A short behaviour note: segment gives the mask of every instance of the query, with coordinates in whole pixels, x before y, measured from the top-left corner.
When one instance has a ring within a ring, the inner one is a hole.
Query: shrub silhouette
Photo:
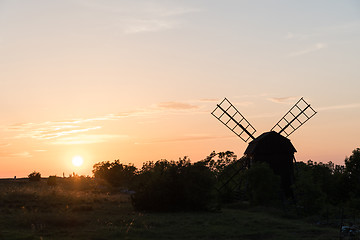
[[[41,177],[41,176],[40,172],[33,171],[33,172],[28,175],[29,180],[33,182],[40,181]]]
[[[249,199],[252,204],[257,205],[275,205],[279,204],[280,200],[281,192],[281,188],[280,177],[274,174],[273,170],[271,169],[267,163],[263,162],[261,163],[256,163],[252,165],[250,169],[246,170],[244,175],[245,181],[242,182],[247,185],[245,187]]]
[[[295,182],[294,188],[294,192],[296,199],[298,207],[301,211],[301,213],[307,215],[317,213],[321,211],[325,199],[325,195],[323,191],[319,182],[321,178],[315,174],[312,162],[310,160],[307,165],[304,163],[297,163],[297,171],[298,171]]]
[[[137,170],[135,166],[122,164],[119,160],[115,160],[114,162],[109,162],[109,161],[97,163],[93,166],[93,173],[95,177],[95,178],[104,180],[112,186],[115,187],[120,187],[125,189],[129,188],[136,171]]]
[[[191,164],[189,159],[185,157],[176,161],[159,160],[156,163],[150,162],[145,163],[136,178],[136,182],[134,187],[135,193],[132,197],[132,203],[135,209],[139,210],[162,211],[198,210],[203,210],[208,209],[213,200],[214,180],[214,176],[207,166],[202,162]]]
[[[249,160],[248,158],[244,156],[237,160],[237,155],[230,151],[216,153],[214,150],[213,152],[202,161],[211,170],[214,175],[216,179],[215,188],[217,189],[218,199],[221,203],[229,203],[241,199],[245,199],[243,192],[240,188],[241,183],[243,180],[243,170],[247,169]]]
[[[345,162],[345,172],[349,189],[349,190],[352,194],[357,196],[360,197],[360,184],[359,186],[360,178],[360,148],[358,148],[352,151],[352,155],[350,157],[346,157]]]

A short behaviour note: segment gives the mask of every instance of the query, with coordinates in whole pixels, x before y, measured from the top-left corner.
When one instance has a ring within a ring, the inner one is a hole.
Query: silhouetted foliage
[[[299,208],[303,214],[310,214],[317,213],[321,210],[325,200],[325,195],[321,187],[321,183],[322,181],[321,176],[316,176],[315,172],[313,168],[313,164],[312,161],[308,161],[308,165],[302,162],[296,164],[297,169],[297,173],[294,188],[294,193],[296,198],[297,204]]]
[[[247,168],[249,164],[249,160],[245,157],[238,159],[234,152],[229,151],[217,153],[214,151],[202,161],[210,170],[214,175],[216,179],[215,187],[218,192],[219,201],[222,203],[227,203],[244,198],[241,191],[240,186],[243,179],[242,175],[243,171]]]
[[[250,169],[246,170],[244,175],[245,181],[243,182],[248,198],[253,205],[277,205],[280,203],[281,195],[281,185],[280,176],[274,174],[273,170],[269,166],[267,163],[263,162],[264,163],[256,163],[252,165]]]
[[[29,180],[33,182],[36,182],[41,180],[41,176],[40,172],[33,171],[33,172],[28,175]]]
[[[118,160],[111,162],[101,162],[94,165],[93,171],[95,179],[100,179],[115,187],[132,190],[132,203],[136,210],[163,211],[204,210],[218,203],[224,203],[239,200],[249,201],[253,205],[265,205],[278,206],[281,202],[286,203],[284,193],[281,189],[281,182],[280,177],[266,162],[260,163],[253,163],[249,169],[249,159],[245,157],[239,158],[231,151],[217,153],[213,152],[203,160],[192,164],[187,157],[174,161],[160,160],[156,162],[145,162],[140,170],[132,165],[124,165]],[[325,164],[314,162],[310,160],[306,163],[300,162],[295,163],[295,182],[293,186],[295,204],[299,213],[306,215],[328,213],[330,209],[342,209],[346,208],[348,212],[360,212],[360,149],[358,148],[353,151],[351,156],[345,159],[345,166],[339,165],[329,162]],[[79,178],[70,178],[74,183],[83,181]]]
[[[207,166],[203,162],[199,162],[192,164],[188,158],[186,157],[177,161],[160,160],[156,162],[146,162],[136,177],[136,185],[134,189],[136,193],[132,197],[133,206],[138,210],[163,211],[198,210],[204,210],[208,208],[214,198],[213,194],[214,186],[214,176]]]
[[[209,169],[211,171],[217,175],[221,175],[224,169],[228,166],[232,164],[237,161],[237,156],[232,151],[220,152],[217,153],[214,151],[202,161]]]
[[[322,163],[323,162],[318,163],[310,160],[306,163],[300,162],[296,163],[296,176],[294,188],[295,195],[299,209],[301,209],[304,214],[310,214],[321,213],[328,205],[341,207],[348,203],[350,199],[351,190],[348,185],[349,180],[346,168],[340,165],[334,165],[331,161],[326,164]]]
[[[345,173],[348,179],[348,184],[350,192],[358,196],[360,196],[360,148],[354,149],[351,156],[346,158],[345,161]]]
[[[94,189],[94,179],[88,176],[84,176],[82,175],[80,176],[76,174],[72,174],[72,175],[66,178],[62,179],[62,187],[69,190],[78,190],[82,191],[87,190]]]
[[[93,173],[95,177],[96,178],[104,180],[112,186],[115,187],[119,187],[123,188],[128,189],[131,183],[135,173],[137,169],[134,165],[127,165],[123,164],[118,160],[113,161],[115,162],[109,162],[109,161],[97,163],[93,166]]]

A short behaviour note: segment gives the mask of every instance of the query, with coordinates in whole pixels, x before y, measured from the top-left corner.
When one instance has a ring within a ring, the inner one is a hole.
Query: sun
[[[75,166],[80,167],[83,163],[84,161],[82,157],[80,156],[74,156],[72,159],[72,164]]]

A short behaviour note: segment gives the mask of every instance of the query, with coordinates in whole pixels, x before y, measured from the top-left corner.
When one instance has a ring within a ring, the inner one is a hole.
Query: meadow
[[[135,211],[131,203],[130,194],[103,186],[95,182],[94,178],[73,177],[69,178],[56,178],[56,185],[43,178],[38,182],[31,182],[27,179],[7,180],[0,180],[0,240],[11,240],[80,239],[95,240],[118,239],[250,239],[294,239],[339,239],[339,226],[329,224],[327,225],[319,224],[319,219],[314,217],[308,218],[300,218],[284,210],[261,207],[252,207],[242,203],[226,204],[219,209],[211,211],[185,212],[147,212]]]

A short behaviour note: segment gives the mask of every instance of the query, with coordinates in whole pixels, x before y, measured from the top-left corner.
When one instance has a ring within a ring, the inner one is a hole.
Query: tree
[[[34,171],[28,175],[29,180],[33,182],[35,182],[40,181],[41,177],[41,176],[40,172]]]
[[[348,192],[348,201],[350,208],[355,209],[353,210],[359,211],[360,209],[360,148],[356,148],[356,149],[352,151],[352,155],[349,157],[345,159],[345,172],[346,180],[347,184],[346,184]]]
[[[237,160],[237,156],[232,151],[220,152],[217,153],[214,151],[202,161],[209,169],[214,175],[216,179],[215,188],[217,189],[219,197],[219,201],[223,203],[229,203],[244,197],[240,189],[242,177],[243,170],[247,169],[249,165],[249,159],[245,156],[244,156]]]
[[[303,214],[308,215],[319,213],[322,209],[325,202],[326,196],[321,187],[319,180],[321,177],[316,175],[313,170],[313,167],[317,165],[317,163],[314,164],[310,159],[307,163],[299,162],[296,163],[296,167],[297,171],[296,172],[295,183],[293,187],[294,189],[295,198],[298,208]]]
[[[156,162],[146,162],[135,179],[136,184],[134,189],[135,193],[132,197],[133,206],[138,210],[165,211],[200,210],[207,209],[214,198],[212,194],[214,189],[214,175],[204,163],[200,162],[192,164],[188,158],[186,157],[177,161],[160,160]]]
[[[263,162],[261,163],[254,163],[250,169],[246,170],[243,183],[245,184],[245,190],[247,191],[248,197],[251,203],[255,205],[276,205],[280,203],[281,189],[281,183],[279,175],[275,175],[273,171],[267,163]]]
[[[349,157],[345,159],[345,172],[349,180],[349,184],[351,187],[353,192],[354,192],[360,196],[360,148],[356,148],[356,149],[352,151],[352,155]]]
[[[104,180],[108,183],[114,187],[119,187],[127,189],[129,188],[132,180],[134,176],[137,169],[134,165],[127,165],[123,164],[118,160],[113,161],[115,162],[109,162],[109,161],[97,163],[93,166],[93,171],[92,171],[95,177],[95,178]]]
[[[212,153],[203,160],[202,161],[211,171],[218,175],[228,166],[232,164],[237,161],[237,155],[233,154],[235,153],[231,151],[221,152],[216,153],[214,150]]]

